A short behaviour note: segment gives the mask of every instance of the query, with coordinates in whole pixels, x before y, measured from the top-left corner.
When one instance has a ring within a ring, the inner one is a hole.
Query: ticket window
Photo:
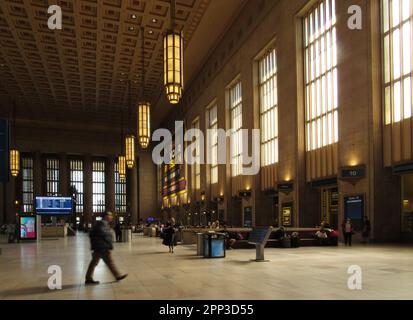
[[[402,225],[402,233],[413,233],[413,175],[403,175],[402,178],[402,215],[401,219]]]

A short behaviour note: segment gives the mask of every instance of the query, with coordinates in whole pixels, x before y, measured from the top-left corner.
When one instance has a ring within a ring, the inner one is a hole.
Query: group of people
[[[341,226],[344,239],[345,246],[352,246],[352,240],[355,230],[353,223],[350,218],[346,218],[343,222]],[[322,221],[320,225],[320,229],[316,233],[317,238],[319,239],[320,243],[326,242],[328,238],[332,235],[338,237],[338,233],[330,227],[329,223]],[[363,243],[367,243],[369,242],[371,227],[370,221],[368,217],[364,217],[362,225],[362,231]]]
[[[344,220],[342,224],[342,228],[345,244],[345,246],[352,246],[352,236],[353,236],[355,232],[354,227],[352,222],[349,218],[345,220]],[[362,233],[363,243],[365,244],[369,242],[371,229],[371,224],[369,219],[365,216],[363,220],[362,227]]]
[[[113,220],[113,214],[110,212],[106,212],[101,220],[96,222],[90,233],[90,237],[92,254],[92,258],[87,271],[85,283],[88,285],[100,283],[93,279],[94,271],[100,260],[102,259],[108,267],[117,281],[125,279],[128,274],[121,274],[118,270],[114,263],[111,253],[113,249],[113,244],[112,233],[110,225]],[[174,248],[177,243],[176,234],[178,230],[174,218],[170,218],[163,229],[162,232],[163,245],[168,246],[170,253],[174,253]],[[237,240],[237,236],[228,231],[225,224],[216,221],[211,224],[210,228],[216,230],[220,229],[226,236],[226,245],[227,249],[231,249],[234,244]],[[343,220],[342,229],[344,238],[345,246],[352,246],[352,237],[354,233],[354,226],[350,218]],[[319,231],[315,234],[321,241],[328,238],[328,233],[336,232],[326,222],[322,222]],[[364,216],[362,227],[363,242],[367,243],[369,239],[371,227],[369,219]],[[116,239],[117,241],[121,240],[121,227],[119,223],[115,225]]]

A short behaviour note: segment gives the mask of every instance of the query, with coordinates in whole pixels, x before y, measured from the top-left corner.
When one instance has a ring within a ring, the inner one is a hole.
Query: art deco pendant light
[[[16,148],[15,142],[16,128],[16,105],[14,101],[13,104],[13,133],[12,131],[13,137],[12,139],[13,143],[12,147],[10,150],[10,172],[13,177],[17,177],[19,175],[20,169],[20,153]]]
[[[121,110],[121,133],[120,137],[121,143],[121,152],[118,158],[118,166],[119,178],[121,182],[127,181],[126,180],[126,158],[124,155],[123,139],[124,133],[124,127],[123,114],[123,110]]]
[[[140,145],[142,149],[146,149],[149,145],[150,139],[150,102],[145,101],[144,97],[145,91],[145,75],[144,52],[144,29],[142,26],[141,30],[141,34],[142,64],[142,77],[141,96],[141,100],[138,104],[138,140]]]
[[[129,169],[133,168],[135,164],[135,136],[130,133],[126,135],[125,140],[125,150],[126,164]],[[129,124],[130,124],[131,121],[131,84],[129,80]],[[131,127],[130,125],[129,126],[129,132],[132,132]]]
[[[166,33],[164,37],[164,84],[168,100],[172,104],[177,104],[181,100],[183,89],[183,37],[182,32],[175,31],[175,0],[171,0],[171,8],[170,12],[171,18],[171,24],[170,28]]]

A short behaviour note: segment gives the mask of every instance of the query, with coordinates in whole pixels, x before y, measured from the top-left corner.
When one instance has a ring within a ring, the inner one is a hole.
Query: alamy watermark
[[[362,8],[358,5],[351,5],[347,12],[350,16],[347,22],[347,25],[350,30],[362,30]],[[62,30],[62,8],[58,5],[50,5],[48,8],[48,14],[51,15],[48,20],[48,28],[52,30]]]
[[[52,5],[48,7],[48,14],[52,14],[51,15],[48,20],[48,28],[52,30],[62,30],[62,10],[60,6],[56,5]]]
[[[48,274],[52,274],[51,275],[48,279],[47,285],[50,290],[62,290],[62,270],[60,266],[56,265],[52,265],[48,267]]]
[[[347,273],[351,275],[349,277],[347,282],[347,286],[349,290],[362,290],[362,269],[360,266],[356,265],[352,265],[348,267]]]
[[[259,173],[260,167],[260,141],[261,137],[259,129],[242,129],[238,130],[210,129],[206,130],[207,135],[206,140],[203,132],[199,129],[194,128],[184,132],[184,121],[175,121],[175,137],[173,146],[173,134],[167,129],[156,129],[152,136],[152,141],[161,142],[154,147],[152,154],[152,158],[154,163],[158,165],[165,164],[187,164],[191,165],[196,164],[227,164],[227,139],[229,139],[230,151],[229,155],[230,159],[229,163],[235,166],[239,166],[242,175],[255,175]],[[216,146],[215,152],[212,152],[212,145]],[[189,143],[185,149],[185,142]],[[205,153],[205,142],[207,152]]]

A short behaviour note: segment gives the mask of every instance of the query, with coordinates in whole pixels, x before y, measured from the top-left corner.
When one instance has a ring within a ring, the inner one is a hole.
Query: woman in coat
[[[169,247],[169,253],[174,253],[174,246],[176,246],[175,227],[175,222],[174,218],[170,218],[172,219],[166,224],[166,226],[163,231],[163,244]]]

